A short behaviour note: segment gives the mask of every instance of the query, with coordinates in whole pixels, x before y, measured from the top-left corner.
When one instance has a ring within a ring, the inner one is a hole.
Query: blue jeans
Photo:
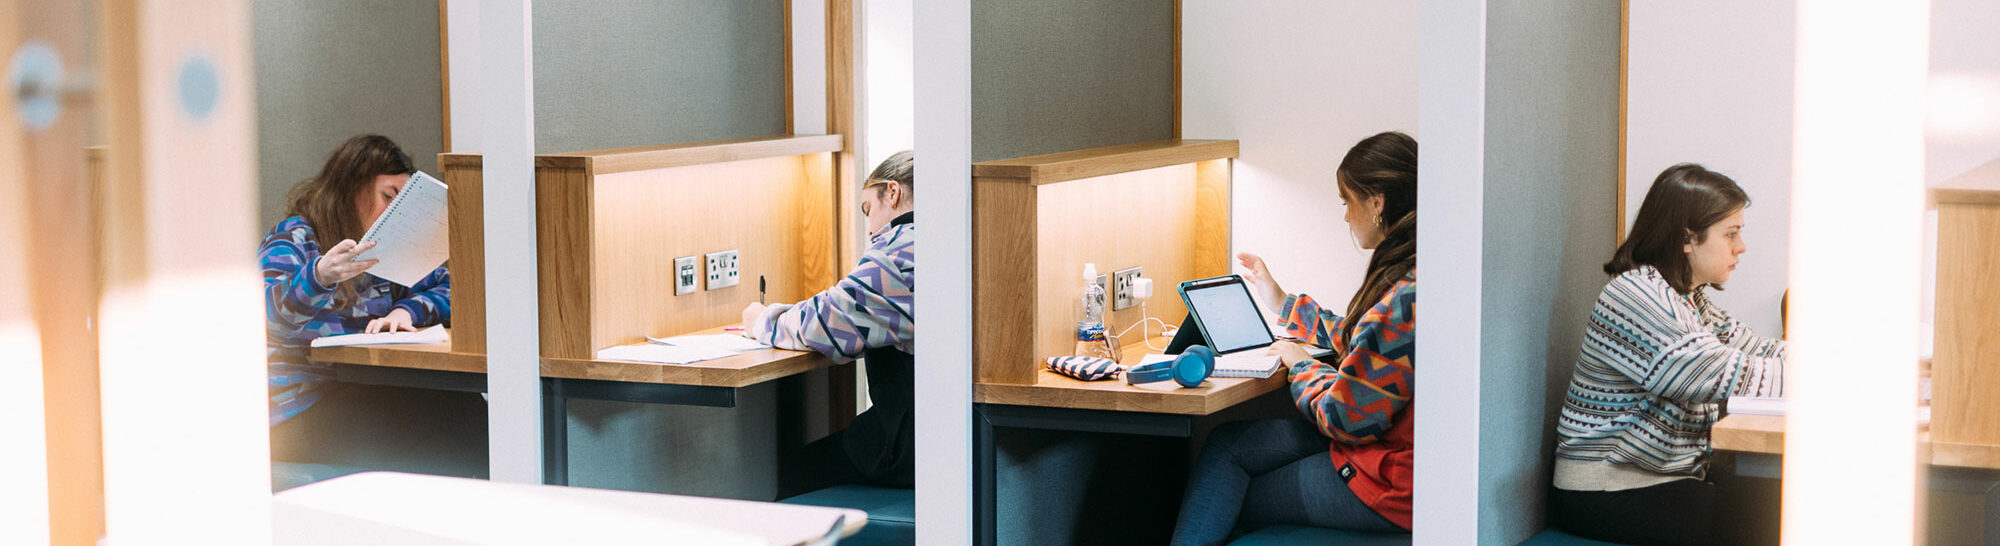
[[[1308,422],[1296,420],[1264,420],[1231,422],[1217,428],[1208,439],[1193,470],[1179,515],[1172,543],[1176,545],[1213,545],[1271,525],[1296,525],[1360,531],[1403,532],[1401,528],[1389,522],[1359,500],[1338,476],[1329,455],[1329,440]]]

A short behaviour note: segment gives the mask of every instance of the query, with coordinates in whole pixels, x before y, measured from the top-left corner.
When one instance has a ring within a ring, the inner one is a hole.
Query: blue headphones
[[[1132,368],[1124,372],[1128,383],[1133,385],[1172,380],[1184,387],[1194,387],[1200,385],[1210,374],[1214,367],[1216,356],[1215,352],[1207,346],[1195,345],[1187,348],[1172,360],[1153,363]]]

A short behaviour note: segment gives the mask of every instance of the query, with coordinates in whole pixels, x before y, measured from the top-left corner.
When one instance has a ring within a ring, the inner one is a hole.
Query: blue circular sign
[[[199,55],[192,55],[183,61],[179,72],[178,83],[180,103],[185,113],[196,122],[206,121],[213,112],[218,101],[220,89],[219,77],[215,67],[206,57]]]
[[[9,65],[7,75],[7,92],[16,98],[23,122],[31,131],[40,131],[52,125],[60,118],[62,111],[61,96],[62,92],[63,70],[60,60],[53,48],[40,41],[28,41],[16,52]]]

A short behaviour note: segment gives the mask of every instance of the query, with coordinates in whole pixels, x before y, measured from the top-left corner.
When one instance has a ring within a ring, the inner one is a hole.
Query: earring
[[[1379,228],[1383,226],[1383,217],[1379,214],[1375,216],[1374,221],[1375,226]]]

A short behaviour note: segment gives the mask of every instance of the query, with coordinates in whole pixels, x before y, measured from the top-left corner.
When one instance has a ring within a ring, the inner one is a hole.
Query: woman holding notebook
[[[327,160],[318,174],[295,185],[286,199],[286,217],[268,232],[258,252],[264,275],[272,449],[276,461],[370,463],[340,457],[355,450],[408,453],[423,450],[417,444],[438,433],[426,431],[411,436],[379,426],[448,421],[455,415],[483,425],[483,403],[473,395],[333,384],[328,369],[307,360],[310,341],[321,336],[412,330],[446,322],[450,319],[449,272],[441,266],[413,286],[405,287],[366,273],[376,261],[356,259],[374,243],[356,243],[395,198],[415,171],[409,156],[387,137],[365,134],[347,139]],[[384,417],[373,420],[356,412],[378,413]],[[474,426],[482,436],[485,426]]]
[[[1287,335],[1335,350],[1335,355],[1317,361],[1295,342],[1279,341],[1269,349],[1287,368],[1292,398],[1307,419],[1233,422],[1217,428],[1210,436],[1192,472],[1174,536],[1173,544],[1217,544],[1261,527],[1285,524],[1367,531],[1404,532],[1410,528],[1413,446],[1414,323],[1417,179],[1417,145],[1413,138],[1396,131],[1371,136],[1352,147],[1334,172],[1352,239],[1362,248],[1374,250],[1362,285],[1338,315],[1307,295],[1289,295],[1275,282],[1260,256],[1239,254],[1256,297],[1267,309],[1278,309]]]
[[[1710,429],[1721,416],[1720,404],[1732,395],[1773,396],[1781,395],[1786,342],[1757,336],[1708,299],[1706,288],[1721,290],[1746,250],[1741,235],[1748,196],[1731,178],[1694,164],[1680,164],[1662,171],[1648,191],[1630,233],[1603,270],[1612,277],[1596,301],[1557,427],[1558,439],[1549,514],[1554,525],[1582,537],[1622,543],[1651,544],[1705,544],[1713,542],[1715,486],[1707,481]]]

